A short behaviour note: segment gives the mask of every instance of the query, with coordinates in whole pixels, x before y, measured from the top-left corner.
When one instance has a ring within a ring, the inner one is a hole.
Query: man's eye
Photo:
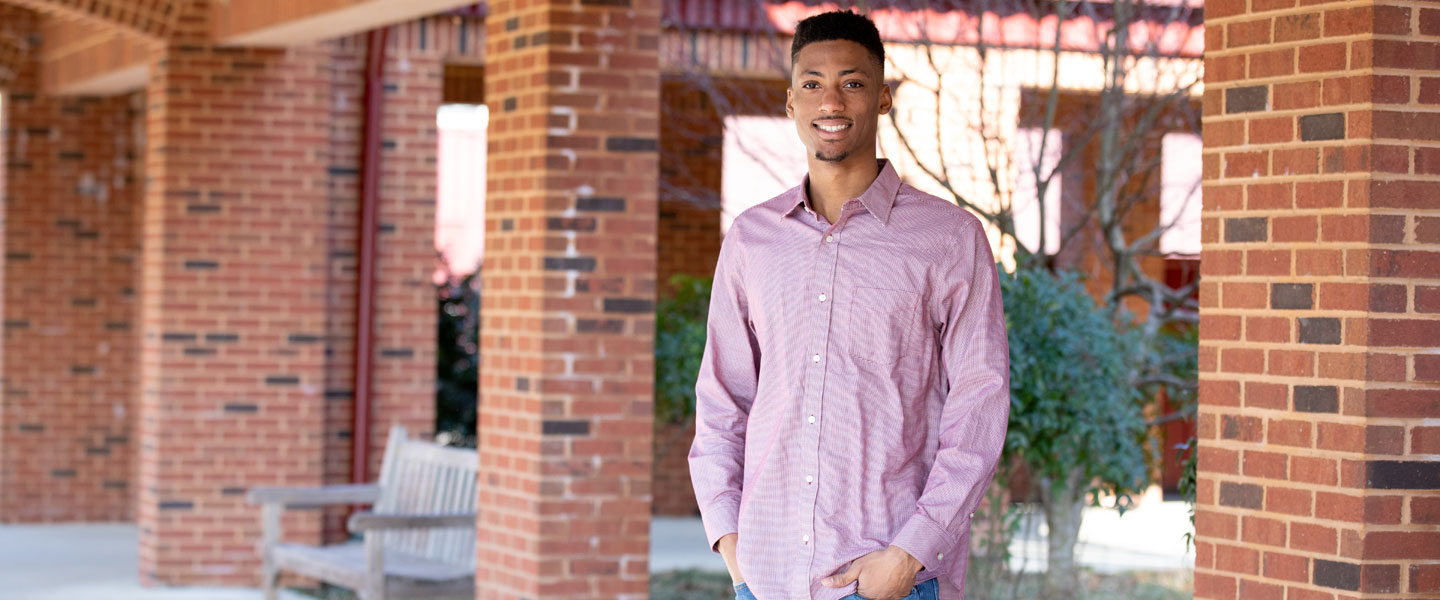
[[[853,88],[859,88],[863,87],[863,83],[856,81],[845,82],[846,87]]]
[[[809,89],[814,89],[818,88],[818,84],[814,82],[805,82],[802,86],[802,88]]]

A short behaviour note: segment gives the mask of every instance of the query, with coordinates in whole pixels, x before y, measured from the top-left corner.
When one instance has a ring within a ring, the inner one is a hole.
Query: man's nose
[[[842,113],[844,109],[843,98],[838,89],[832,88],[826,88],[822,93],[820,100],[819,109],[821,113],[834,114]]]

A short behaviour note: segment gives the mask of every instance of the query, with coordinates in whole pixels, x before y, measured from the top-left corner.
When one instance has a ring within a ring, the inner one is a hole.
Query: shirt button
[[[824,240],[828,243],[832,243],[833,241],[833,236],[829,235],[828,234]]]
[[[812,356],[812,362],[817,363],[821,362],[820,361],[820,354],[816,354]]]
[[[826,294],[823,293],[818,296],[818,301],[822,302],[826,301],[827,297]]]
[[[808,534],[807,534],[802,537],[802,541],[806,543],[808,543],[809,538]]]
[[[943,559],[943,553],[937,553],[937,560],[939,560]]]
[[[816,419],[815,418],[812,414],[810,417],[809,415],[808,422],[810,423],[814,423]]]
[[[807,483],[812,483],[813,481],[813,476],[806,475],[805,479]]]

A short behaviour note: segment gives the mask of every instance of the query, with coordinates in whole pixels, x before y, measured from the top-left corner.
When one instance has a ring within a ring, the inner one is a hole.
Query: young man
[[[872,600],[959,600],[963,595],[971,519],[991,479],[1005,436],[1009,413],[1008,346],[995,263],[982,224],[966,210],[901,183],[892,165],[876,158],[877,119],[891,109],[891,91],[883,79],[884,52],[877,29],[867,17],[848,12],[830,12],[799,22],[792,48],[792,76],[786,107],[808,152],[809,174],[800,185],[739,215],[723,241],[714,279],[705,351],[697,385],[697,433],[688,459],[711,550],[722,554],[740,598],[770,600],[862,598]]]

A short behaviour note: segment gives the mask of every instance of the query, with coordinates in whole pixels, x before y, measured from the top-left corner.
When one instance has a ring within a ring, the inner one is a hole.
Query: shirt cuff
[[[720,538],[730,533],[738,533],[738,504],[727,502],[718,502],[701,511],[702,520],[712,552],[719,553],[717,545]]]
[[[952,551],[956,542],[956,537],[939,524],[918,510],[905,524],[892,542],[892,545],[899,547],[918,560],[924,567],[924,571],[939,572],[939,567],[944,558],[944,553]]]

